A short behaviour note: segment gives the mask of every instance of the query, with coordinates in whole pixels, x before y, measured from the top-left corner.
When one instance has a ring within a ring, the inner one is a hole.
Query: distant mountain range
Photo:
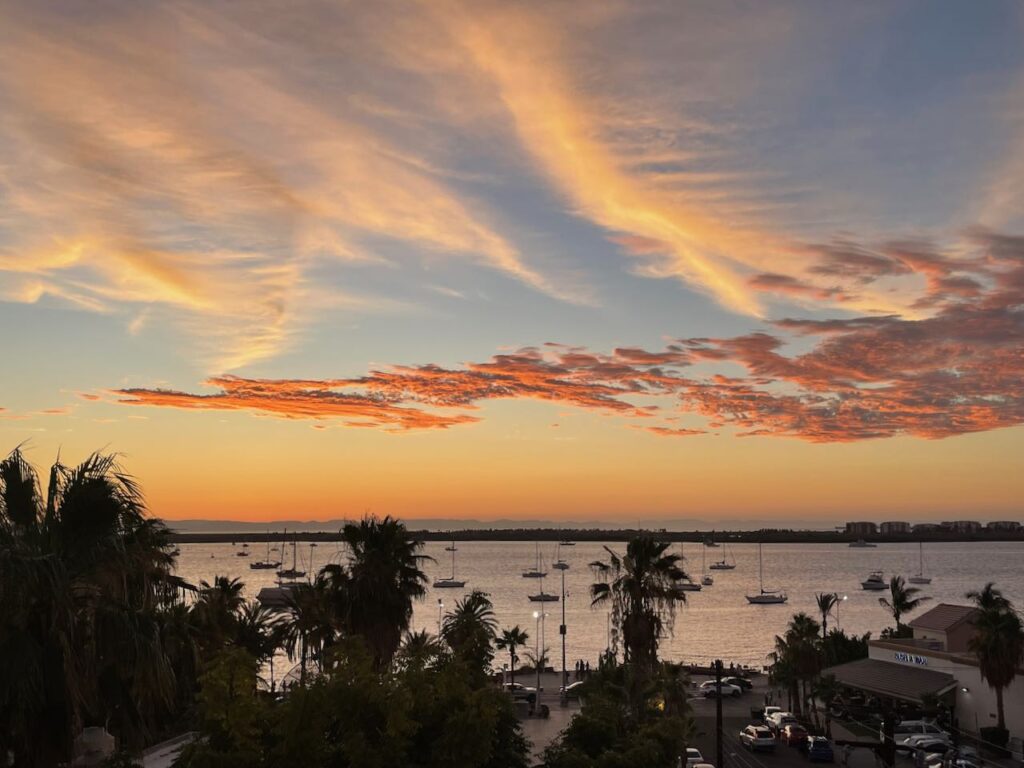
[[[410,529],[434,531],[461,530],[573,529],[578,530],[598,529],[602,530],[635,529],[682,531],[746,531],[764,529],[831,531],[838,527],[831,521],[743,519],[716,520],[696,519],[637,519],[620,522],[604,520],[578,520],[500,519],[489,520],[430,518],[413,518],[403,520]],[[170,528],[181,533],[264,533],[268,531],[317,532],[333,532],[339,530],[349,520],[337,519],[321,521],[280,520],[259,522],[222,520],[185,519],[164,521]]]

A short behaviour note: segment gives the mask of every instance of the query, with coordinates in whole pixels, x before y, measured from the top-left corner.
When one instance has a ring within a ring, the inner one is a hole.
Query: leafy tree
[[[592,606],[611,604],[612,620],[623,639],[625,661],[635,663],[642,669],[652,669],[657,662],[658,645],[665,632],[672,632],[677,605],[686,601],[686,595],[680,585],[689,578],[680,566],[681,556],[670,552],[670,543],[656,541],[651,537],[641,536],[629,540],[625,554],[621,556],[606,546],[609,560],[592,562],[591,567],[601,580],[591,586]]]
[[[208,652],[214,652],[234,638],[240,611],[244,605],[244,583],[238,578],[216,575],[212,583],[201,581],[197,600],[192,608],[196,624],[200,631],[201,643]]]
[[[438,638],[425,630],[415,632],[407,632],[396,657],[403,668],[426,668],[438,662],[444,656],[444,649]]]
[[[784,635],[775,637],[775,649],[768,657],[773,661],[772,676],[774,680],[786,686],[793,704],[793,712],[799,715],[802,711],[802,705],[808,698],[808,687],[816,677],[821,668],[819,624],[805,613],[794,614]]]
[[[266,710],[256,694],[257,673],[258,667],[256,660],[241,648],[228,646],[222,649],[211,659],[200,679],[199,708],[199,724],[203,737],[184,749],[175,764],[179,768],[255,768],[262,764],[262,724],[266,719]]]
[[[890,579],[890,597],[879,597],[879,604],[890,612],[894,619],[898,633],[903,626],[901,620],[902,616],[915,610],[922,604],[931,598],[926,596],[917,597],[921,590],[915,587],[908,587],[903,577],[896,575]]]
[[[504,629],[495,641],[495,647],[499,650],[507,650],[509,654],[510,666],[510,682],[515,683],[515,676],[516,662],[518,657],[516,652],[517,648],[524,646],[529,638],[528,634],[517,625],[509,629]]]
[[[997,725],[1001,732],[1006,733],[1004,701],[1004,689],[1011,684],[1024,661],[1024,630],[1020,616],[1014,610],[1010,601],[990,582],[979,592],[970,592],[967,596],[973,600],[980,611],[973,623],[977,634],[969,641],[969,649],[977,655],[981,677],[996,691]]]
[[[299,685],[305,685],[310,664],[315,665],[318,670],[322,668],[324,651],[334,639],[336,634],[328,597],[321,581],[313,585],[300,584],[290,588],[285,603],[285,615],[282,621],[281,636],[285,650],[293,660],[298,655],[300,670]]]
[[[445,615],[442,624],[442,637],[452,650],[456,657],[477,674],[483,674],[489,669],[493,656],[492,644],[496,636],[497,624],[492,603],[487,593],[474,589],[470,594],[456,602],[454,609]]]
[[[357,524],[346,524],[342,530],[342,539],[348,546],[350,554],[346,564],[329,564],[321,570],[320,579],[329,594],[337,626],[347,635],[361,638],[371,651],[378,668],[390,663],[411,620],[414,600],[422,599],[426,593],[427,577],[420,567],[429,557],[418,553],[423,544],[411,539],[404,524],[390,517],[383,518],[367,517]]]
[[[72,735],[85,724],[107,724],[122,743],[137,746],[174,701],[174,676],[161,646],[162,634],[158,612],[176,599],[182,582],[171,574],[174,561],[165,527],[147,517],[142,495],[134,480],[119,467],[114,456],[94,454],[74,468],[56,462],[50,470],[45,495],[34,469],[17,449],[0,463],[0,750],[12,750],[18,764],[50,766],[69,757]]]

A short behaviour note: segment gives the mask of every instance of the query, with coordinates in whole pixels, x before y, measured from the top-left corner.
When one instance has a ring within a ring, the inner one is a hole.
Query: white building
[[[981,728],[997,725],[996,693],[981,677],[976,658],[968,650],[968,643],[974,632],[972,620],[976,613],[974,607],[940,603],[909,623],[914,633],[912,638],[869,641],[869,658],[829,668],[826,673],[834,675],[839,683],[883,697],[922,704],[922,696],[930,694],[939,697],[946,705],[951,705],[956,726],[962,731],[976,736]],[[1003,693],[1006,725],[1011,737],[1024,738],[1024,669],[1020,669],[1017,679]]]

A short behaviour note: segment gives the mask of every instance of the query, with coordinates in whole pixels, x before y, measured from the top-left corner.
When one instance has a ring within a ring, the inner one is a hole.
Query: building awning
[[[843,685],[862,690],[881,696],[919,703],[923,695],[931,695],[940,696],[954,688],[958,682],[953,676],[947,673],[873,659],[863,659],[824,669],[823,674],[834,676],[837,682]]]

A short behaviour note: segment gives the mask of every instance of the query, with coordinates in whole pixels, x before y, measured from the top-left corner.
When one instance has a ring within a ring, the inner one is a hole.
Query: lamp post
[[[566,621],[566,609],[565,572],[567,568],[561,569],[561,621],[560,628],[562,652],[562,674],[561,699],[563,704],[567,704],[567,696],[566,689],[568,685],[568,676],[566,662],[566,636],[567,632]]]
[[[541,612],[537,611],[533,611],[533,617],[535,618],[536,626],[535,634],[536,684],[537,692],[539,693],[541,687],[540,654],[540,624]]]
[[[840,612],[840,607],[842,603],[848,599],[847,594],[837,598],[836,605],[836,619],[837,627],[841,629]]]
[[[438,629],[437,634],[439,639],[442,631],[442,614],[444,605],[442,599],[438,597]]]

